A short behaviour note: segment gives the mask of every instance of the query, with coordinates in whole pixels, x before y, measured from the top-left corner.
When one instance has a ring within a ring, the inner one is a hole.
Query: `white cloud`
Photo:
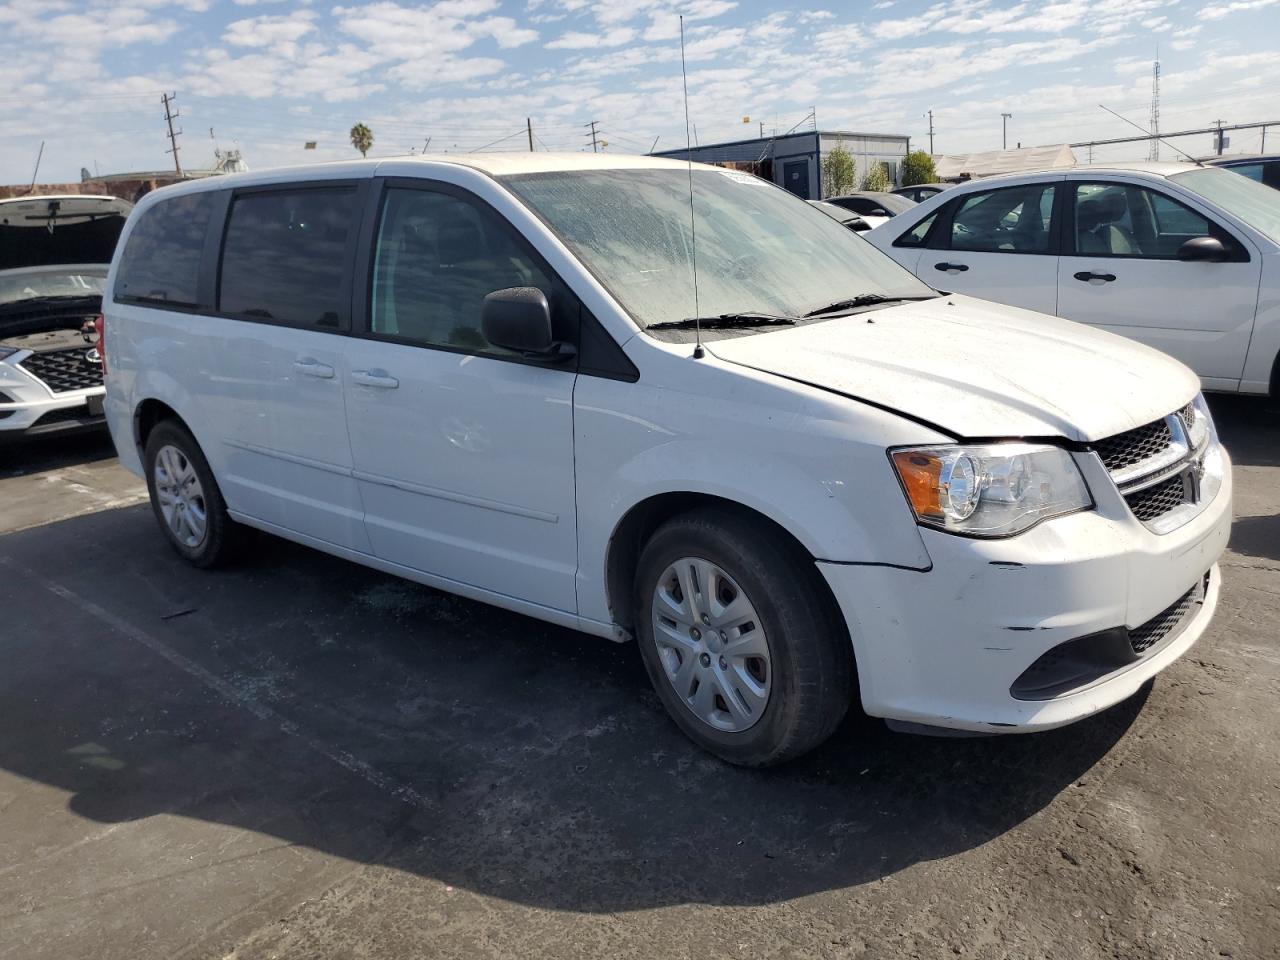
[[[315,30],[314,16],[312,12],[304,10],[291,14],[275,16],[266,15],[235,21],[229,24],[223,38],[225,42],[234,46],[259,48],[294,42]]]
[[[591,49],[616,47],[626,45],[634,39],[636,34],[634,28],[618,27],[598,34],[575,31],[570,31],[546,44],[547,49]]]
[[[1212,3],[1200,10],[1200,16],[1207,20],[1216,20],[1221,19],[1233,13],[1260,9],[1276,5],[1280,0],[1233,0],[1233,2],[1221,3]]]

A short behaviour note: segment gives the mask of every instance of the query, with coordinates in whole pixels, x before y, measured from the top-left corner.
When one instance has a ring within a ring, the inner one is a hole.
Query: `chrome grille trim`
[[[1194,401],[1163,418],[1097,442],[1094,448],[1133,515],[1156,534],[1166,533],[1191,519],[1201,510],[1200,483],[1209,446],[1209,434],[1199,448],[1191,449],[1190,426],[1196,415]]]

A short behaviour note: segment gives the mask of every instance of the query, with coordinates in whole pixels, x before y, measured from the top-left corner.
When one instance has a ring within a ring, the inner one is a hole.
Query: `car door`
[[[209,361],[216,384],[212,398],[224,436],[222,483],[230,509],[294,534],[365,553],[369,552],[347,430],[345,392],[348,385],[345,350],[350,321],[351,272],[367,181],[295,183],[236,191],[231,198],[221,252],[216,319],[209,321]]]
[[[383,183],[373,205],[368,289],[363,296],[363,334],[347,345],[352,381],[348,402],[348,420],[367,531],[375,556],[413,570],[562,611],[576,612],[575,578],[577,558],[572,400],[576,376],[574,362],[536,362],[490,345],[480,332],[480,311],[485,294],[510,287],[539,287],[549,298],[557,338],[577,341],[578,303],[506,220],[476,196],[449,184],[394,180]]]
[[[1189,365],[1209,388],[1233,390],[1239,387],[1257,305],[1261,259],[1245,242],[1213,219],[1210,213],[1149,184],[1122,179],[1074,177],[1069,180],[1063,255],[1058,269],[1058,315],[1100,327],[1154,346]],[[1189,239],[1212,236],[1221,240],[1229,253],[1226,262],[1180,261],[1178,249]]]
[[[895,247],[909,248],[916,242],[923,248],[913,270],[924,282],[941,289],[1052,314],[1056,307],[1057,253],[1057,194],[1061,179],[1039,179],[1022,184],[968,192],[944,207],[937,223],[922,236],[920,230],[924,223],[895,241]]]

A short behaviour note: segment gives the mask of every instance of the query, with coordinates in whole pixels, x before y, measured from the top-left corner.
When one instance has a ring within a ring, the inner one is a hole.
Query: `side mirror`
[[[1220,262],[1228,259],[1228,251],[1220,240],[1214,237],[1197,237],[1185,241],[1177,250],[1177,258],[1182,261]]]
[[[535,287],[514,287],[494,291],[484,297],[481,313],[481,332],[490,344],[519,353],[527,357],[557,360],[573,355],[572,347],[555,342],[553,337],[549,303],[544,293]]]
[[[881,207],[875,207],[870,213],[870,215],[888,217],[893,216],[888,211]]]

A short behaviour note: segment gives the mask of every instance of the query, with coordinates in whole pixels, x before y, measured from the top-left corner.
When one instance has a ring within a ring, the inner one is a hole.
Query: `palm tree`
[[[358,122],[350,129],[350,139],[353,146],[361,152],[362,156],[367,156],[367,152],[373,146],[374,138],[372,131],[362,122]]]

